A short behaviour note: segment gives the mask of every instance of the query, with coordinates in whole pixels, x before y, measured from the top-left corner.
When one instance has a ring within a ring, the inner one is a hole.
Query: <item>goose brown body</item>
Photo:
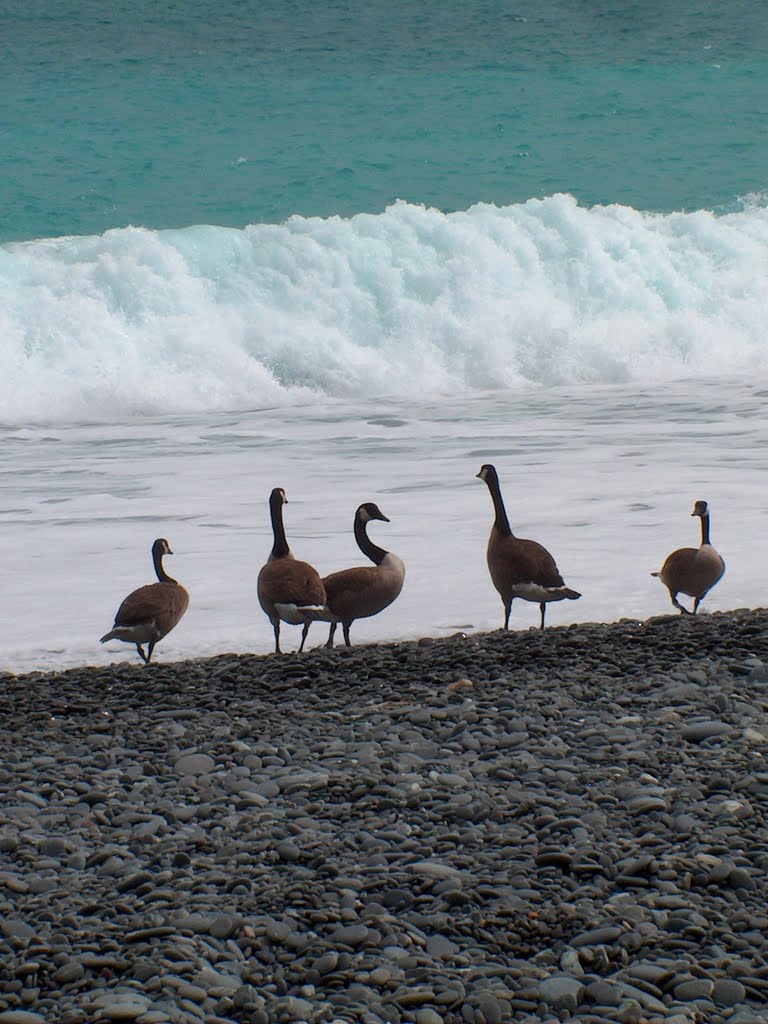
[[[125,598],[117,611],[113,628],[99,640],[103,643],[115,639],[135,644],[138,652],[145,663],[150,662],[155,645],[176,626],[186,611],[189,603],[189,595],[185,588],[165,572],[162,561],[164,555],[173,554],[167,541],[160,537],[152,545],[152,558],[158,582],[140,587]],[[146,655],[143,649],[144,644],[148,645]]]
[[[539,603],[541,614],[540,628],[544,628],[546,604],[552,601],[576,600],[582,595],[566,586],[553,557],[547,549],[535,541],[514,536],[510,528],[500,488],[497,471],[493,465],[485,464],[477,475],[488,485],[494,505],[495,517],[491,530],[487,550],[487,561],[491,579],[502,600],[504,608],[504,629],[508,629],[512,601],[516,598]]]
[[[722,577],[725,570],[725,562],[710,542],[710,515],[707,501],[696,501],[692,515],[701,518],[701,544],[699,548],[688,547],[675,550],[667,557],[661,570],[651,574],[660,578],[668,589],[673,606],[677,607],[682,614],[696,614],[701,601]],[[684,607],[677,599],[680,592],[695,599],[692,611]]]
[[[360,566],[338,571],[323,578],[323,582],[326,592],[326,611],[322,618],[331,622],[328,640],[325,646],[332,649],[337,624],[341,622],[346,645],[350,646],[349,630],[354,620],[379,614],[399,596],[403,586],[405,575],[405,566],[398,556],[373,544],[367,536],[367,523],[372,520],[389,521],[381,512],[376,504],[369,502],[357,507],[354,520],[354,534],[360,549],[374,564],[370,566]]]
[[[299,652],[302,651],[311,622],[318,618],[325,605],[325,589],[318,572],[308,563],[295,559],[287,543],[283,522],[282,507],[287,501],[284,490],[276,487],[271,493],[269,502],[274,542],[268,560],[259,573],[257,584],[257,593],[260,604],[273,626],[276,653],[280,653],[280,621],[295,625],[304,625]]]

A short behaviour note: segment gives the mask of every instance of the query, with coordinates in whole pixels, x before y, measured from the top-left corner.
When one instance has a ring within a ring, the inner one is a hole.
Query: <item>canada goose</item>
[[[493,465],[484,464],[477,476],[487,483],[494,504],[495,518],[490,534],[487,550],[487,560],[492,582],[500,595],[504,606],[504,629],[508,629],[512,600],[518,598],[539,603],[541,612],[540,629],[544,628],[546,603],[566,599],[578,599],[582,594],[566,587],[552,556],[543,546],[536,541],[518,538],[512,534],[501,493],[497,471]]]
[[[695,504],[691,515],[701,517],[701,544],[699,548],[688,547],[675,550],[667,557],[661,570],[650,575],[660,578],[668,589],[673,605],[685,614],[695,614],[702,599],[724,574],[725,562],[710,542],[710,515],[707,501],[699,500]],[[695,599],[692,612],[679,603],[676,596],[681,592]]]
[[[326,592],[326,610],[322,618],[331,623],[326,648],[332,648],[337,624],[341,622],[346,645],[350,646],[349,629],[355,619],[376,615],[392,603],[401,592],[405,576],[405,566],[398,556],[373,544],[367,534],[367,523],[372,520],[390,521],[374,503],[368,502],[359,506],[354,516],[354,535],[360,549],[375,565],[355,567],[333,573],[323,579]]]
[[[279,641],[280,621],[295,625],[304,625],[299,652],[302,652],[311,621],[315,621],[325,604],[325,590],[318,573],[310,564],[295,559],[287,542],[283,521],[282,507],[287,501],[284,490],[276,487],[270,494],[269,504],[274,540],[273,546],[267,562],[260,571],[257,584],[257,591],[260,604],[272,624],[274,631],[276,653],[281,653]]]
[[[146,664],[150,662],[155,645],[176,626],[186,611],[189,603],[189,595],[186,589],[164,571],[162,557],[173,553],[166,539],[160,537],[152,544],[152,556],[155,572],[159,582],[140,587],[125,598],[118,609],[112,629],[100,639],[101,643],[114,639],[136,644],[138,653]],[[142,644],[148,644],[147,654],[143,649]]]

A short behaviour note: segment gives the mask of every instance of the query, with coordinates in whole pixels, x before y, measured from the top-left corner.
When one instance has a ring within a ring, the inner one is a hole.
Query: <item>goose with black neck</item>
[[[353,527],[355,539],[362,553],[373,562],[373,566],[357,566],[335,572],[323,578],[326,595],[326,610],[321,618],[331,623],[326,648],[332,648],[337,624],[342,623],[345,645],[350,646],[350,627],[355,620],[379,614],[399,596],[405,579],[405,568],[401,559],[395,554],[373,543],[367,533],[368,523],[376,520],[386,522],[390,521],[372,501],[359,505],[355,513]]]
[[[515,598],[539,603],[541,615],[540,628],[544,630],[546,606],[549,602],[578,599],[582,595],[566,586],[553,557],[546,548],[536,541],[516,537],[511,530],[502,495],[497,471],[492,464],[484,464],[477,476],[486,482],[493,501],[495,516],[491,530],[487,550],[487,562],[492,581],[502,600],[504,611],[504,629],[508,629],[512,603]]]
[[[303,650],[310,624],[322,612],[325,605],[325,590],[317,570],[307,562],[295,559],[287,541],[283,519],[283,506],[288,502],[283,488],[274,488],[270,494],[269,505],[273,536],[273,544],[268,560],[260,571],[257,583],[258,599],[273,628],[275,643],[275,653],[280,654],[280,622],[303,626],[299,654]]]
[[[710,542],[710,510],[707,502],[703,500],[696,500],[691,516],[700,517],[701,525],[701,543],[699,548],[688,547],[675,550],[667,557],[661,570],[650,575],[660,578],[668,590],[673,605],[680,610],[681,614],[691,614],[695,615],[702,600],[722,577],[725,571],[725,561]],[[695,599],[693,607],[690,611],[678,601],[679,592]]]
[[[163,565],[163,556],[173,554],[166,538],[157,538],[152,545],[152,560],[158,582],[140,587],[125,598],[118,609],[112,629],[99,639],[102,644],[112,639],[135,644],[138,652],[145,664],[149,664],[156,644],[176,626],[186,611],[189,603],[189,595],[186,589],[166,572]],[[143,648],[144,643],[148,645],[146,654]]]

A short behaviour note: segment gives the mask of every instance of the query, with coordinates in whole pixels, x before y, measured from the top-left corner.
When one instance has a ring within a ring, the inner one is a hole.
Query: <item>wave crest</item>
[[[381,213],[329,219],[293,217],[282,225],[253,225],[241,230],[203,225],[179,230],[114,229],[98,237],[71,237],[7,245],[0,249],[0,393],[5,422],[113,419],[117,416],[239,408],[317,396],[366,396],[594,382],[610,383],[753,371],[766,365],[768,206],[754,201],[721,217],[707,211],[661,215],[615,206],[584,208],[566,194],[502,208],[481,204],[451,214],[399,201]]]

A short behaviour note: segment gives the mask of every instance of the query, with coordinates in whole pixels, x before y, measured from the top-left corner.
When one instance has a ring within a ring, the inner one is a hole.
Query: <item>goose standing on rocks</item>
[[[536,541],[515,537],[511,530],[501,493],[497,471],[493,465],[484,464],[477,476],[488,484],[495,510],[495,518],[490,534],[487,550],[487,560],[492,582],[500,595],[504,606],[504,629],[508,629],[512,600],[516,598],[539,603],[541,614],[540,629],[544,628],[546,604],[553,601],[580,599],[581,594],[565,586],[552,555]]]
[[[683,614],[695,614],[702,599],[723,576],[726,563],[710,542],[710,515],[707,501],[699,500],[695,504],[691,515],[701,517],[701,544],[699,548],[688,547],[675,550],[667,557],[661,570],[650,575],[660,578],[668,589],[672,603]],[[695,599],[692,612],[681,604],[676,598],[679,592]]]
[[[360,549],[374,564],[370,566],[352,567],[326,576],[322,581],[326,591],[326,609],[322,618],[331,623],[326,648],[332,648],[337,624],[341,622],[346,645],[350,646],[349,629],[354,620],[378,614],[392,603],[402,591],[405,575],[405,566],[398,556],[375,545],[367,535],[367,525],[371,520],[390,521],[380,510],[375,503],[370,502],[359,505],[354,518],[354,535]]]
[[[281,620],[291,625],[304,625],[299,652],[302,651],[311,622],[320,617],[325,605],[325,589],[318,573],[310,564],[295,559],[287,542],[283,521],[282,507],[287,501],[283,488],[274,488],[271,493],[269,503],[274,542],[268,561],[260,571],[257,584],[257,591],[260,604],[273,626],[276,653],[281,653],[279,639]]]
[[[152,558],[158,582],[140,587],[125,598],[118,609],[113,628],[100,639],[101,643],[114,639],[135,644],[139,654],[146,664],[150,662],[155,645],[176,626],[186,611],[189,603],[189,595],[186,589],[164,571],[162,557],[173,553],[166,539],[160,538],[154,541],[152,548]],[[148,644],[147,654],[143,649],[143,644]]]

